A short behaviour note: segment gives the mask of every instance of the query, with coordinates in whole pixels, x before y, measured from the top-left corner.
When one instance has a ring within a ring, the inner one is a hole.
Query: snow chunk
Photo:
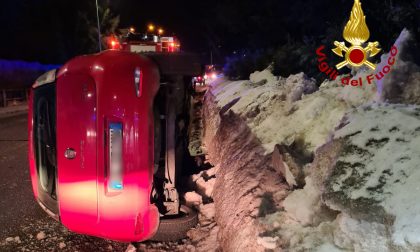
[[[291,75],[287,78],[285,82],[285,86],[289,91],[288,97],[288,101],[293,102],[297,101],[301,99],[303,95],[308,94],[310,94],[314,92],[318,89],[316,85],[315,86],[315,81],[312,79],[307,78],[305,74],[304,73],[300,73],[295,75]]]
[[[337,245],[343,248],[350,249],[356,251],[389,251],[388,245],[387,234],[387,230],[385,225],[363,221],[356,220],[345,214],[340,214],[337,218],[338,227],[334,233],[334,240]]]
[[[191,207],[192,206],[200,206],[198,205],[202,204],[202,196],[201,196],[195,192],[187,192],[184,197],[186,202],[186,205]]]
[[[46,238],[46,234],[42,231],[40,232],[36,235],[37,240],[42,240]]]
[[[254,83],[260,83],[262,82],[270,84],[274,84],[277,82],[278,78],[272,74],[271,70],[272,69],[268,68],[262,71],[257,71],[251,74],[250,77],[250,81]]]
[[[215,213],[215,207],[214,203],[209,203],[211,204],[201,204],[199,207],[200,214],[204,216],[206,219],[210,220],[214,219]]]
[[[195,183],[199,178],[201,178],[204,172],[203,171],[201,172],[200,173],[191,175],[190,178],[191,182]]]
[[[204,174],[208,177],[212,177],[216,175],[217,167],[213,167],[209,169],[205,171],[204,170]]]
[[[205,179],[201,177],[196,182],[197,190],[201,196],[202,195],[204,197],[208,197],[208,198],[212,197],[214,185],[216,181],[216,179],[214,178],[210,179],[207,181],[205,181]]]
[[[319,189],[315,187],[310,176],[305,179],[306,183],[304,189],[298,190],[293,191],[284,201],[283,205],[288,214],[303,225],[307,225],[312,223],[315,214],[318,212],[321,205],[320,202],[320,193]]]
[[[279,239],[278,237],[258,237],[257,239],[257,243],[267,249],[275,249],[277,246],[277,244],[276,244]]]
[[[345,251],[341,249],[330,243],[325,243],[320,246],[318,246],[315,250],[315,252],[340,252]]]

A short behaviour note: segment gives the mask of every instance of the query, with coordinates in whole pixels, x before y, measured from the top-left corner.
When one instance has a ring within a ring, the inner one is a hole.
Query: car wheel
[[[176,216],[167,216],[161,217],[160,224],[157,233],[150,240],[157,241],[175,241],[180,240],[186,237],[189,230],[197,225],[198,221],[198,215],[196,211],[186,206],[182,205],[180,209],[180,214]]]

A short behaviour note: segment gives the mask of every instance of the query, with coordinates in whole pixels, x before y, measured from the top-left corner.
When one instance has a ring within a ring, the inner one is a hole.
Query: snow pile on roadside
[[[229,115],[226,111],[230,110],[244,120],[248,127],[261,143],[260,144],[268,157],[277,145],[286,146],[286,152],[280,155],[282,159],[277,163],[282,163],[289,168],[296,166],[300,172],[307,170],[305,163],[311,162],[311,157],[316,148],[322,145],[332,138],[334,130],[340,123],[347,110],[373,100],[377,94],[374,85],[358,87],[344,87],[337,81],[327,81],[316,91],[315,82],[302,74],[293,75],[288,78],[276,78],[268,71],[253,73],[249,81],[220,81],[212,85],[211,92],[223,114]],[[317,185],[311,186],[311,180],[307,178],[305,192],[283,202],[283,206],[291,212],[295,212],[296,216],[286,215],[278,212],[259,219],[259,222],[267,226],[256,240],[258,244],[266,249],[271,249],[279,247],[308,248],[314,247],[314,242],[319,240],[319,244],[327,244],[328,240],[326,235],[333,225],[327,223],[335,219],[328,216],[317,216],[322,207],[320,200],[320,191]],[[258,188],[260,181],[268,180],[261,175],[255,178],[249,178],[247,185]],[[324,222],[321,226],[307,227],[301,223],[304,218],[303,223]],[[281,175],[285,176],[284,172],[280,174],[274,174],[273,179],[281,180]],[[233,171],[225,171],[226,176]],[[221,214],[234,214],[229,211]],[[303,246],[301,243],[302,239],[306,239]],[[296,156],[304,156],[304,158],[296,158]],[[254,198],[253,202],[261,202]],[[303,202],[307,206],[300,206]],[[368,74],[363,72],[358,75]],[[298,182],[294,185],[301,186]],[[241,207],[239,201],[237,207]],[[260,209],[264,208],[261,203]],[[289,184],[290,188],[294,186]]]
[[[381,81],[377,90],[377,83],[355,87],[341,85],[340,81],[325,81],[316,92],[314,82],[301,74],[283,78],[273,76],[268,69],[251,75],[248,81],[219,81],[211,85],[212,98],[220,110],[220,118],[211,120],[228,129],[230,123],[239,129],[238,121],[243,120],[253,135],[257,137],[267,156],[272,153],[272,165],[275,171],[282,175],[291,190],[277,208],[276,212],[260,216],[256,225],[262,225],[264,230],[255,241],[266,249],[285,249],[289,251],[420,251],[420,219],[417,214],[420,210],[416,197],[420,188],[416,183],[420,178],[420,171],[416,168],[420,163],[418,147],[420,143],[420,107],[408,104],[413,103],[420,104],[420,68],[404,60],[405,46],[409,37],[404,31],[396,43],[402,55],[398,55],[392,73]],[[248,147],[244,145],[243,150],[235,150],[231,157],[223,155],[217,162],[238,166],[243,163],[238,159]],[[218,177],[217,184],[221,186],[231,180],[241,187],[240,180],[222,176],[231,175],[233,169],[224,165],[227,170]],[[249,178],[245,187],[251,183],[258,188],[267,178]],[[361,69],[353,79],[363,79],[374,72]],[[226,221],[233,212],[225,213],[218,211],[218,219]],[[230,140],[218,139],[213,145],[216,150]],[[213,137],[215,132],[225,132],[210,125]],[[404,103],[408,105],[390,105],[382,102]],[[262,173],[266,171],[260,167],[253,167]],[[382,61],[388,60],[385,54]]]
[[[309,165],[305,166],[306,184],[303,189],[293,191],[284,201],[282,210],[261,220],[267,227],[272,237],[279,237],[278,246],[295,251],[420,251],[420,239],[418,238],[420,222],[418,215],[420,208],[417,195],[420,190],[417,182],[420,178],[420,170],[416,169],[420,162],[418,147],[420,143],[420,107],[411,105],[397,105],[368,103],[374,96],[372,85],[372,92],[360,93],[349,93],[345,88],[339,97],[345,102],[347,111],[329,111],[343,116],[338,125],[330,129],[331,137],[319,148],[315,148],[314,161]],[[399,56],[394,71],[380,82],[378,93],[380,101],[390,101],[408,104],[419,101],[419,93],[414,91],[420,88],[419,68],[408,62],[404,62]],[[405,52],[404,41],[410,37],[403,31],[396,43],[401,51]],[[385,55],[382,60],[388,60]]]
[[[305,188],[293,191],[283,202],[284,210],[268,216],[261,220],[267,227],[268,232],[273,237],[279,237],[278,246],[285,247],[293,251],[307,250],[324,251],[420,251],[420,219],[418,215],[420,208],[418,201],[420,170],[416,168],[420,163],[418,146],[420,146],[420,106],[375,104],[358,107],[347,114],[341,126],[336,131],[332,142],[327,143],[316,151],[315,159],[308,171]]]
[[[334,171],[326,184],[325,196],[327,205],[332,208],[343,211],[351,210],[354,216],[359,212],[367,219],[382,222],[388,218],[393,221],[392,227],[392,242],[398,245],[406,246],[410,244],[420,247],[420,215],[420,205],[418,201],[420,174],[418,167],[420,163],[420,106],[389,105],[361,107],[347,117],[346,126],[336,132],[335,139],[343,139],[348,138],[345,148],[340,154]],[[374,213],[365,213],[369,209],[379,209]],[[357,207],[351,206],[357,204],[361,205]]]
[[[274,77],[267,69],[262,72],[257,72],[251,75],[251,81],[228,81],[217,83],[212,87],[211,92],[215,95],[218,106],[222,108],[230,109],[235,113],[245,118],[247,123],[268,153],[272,152],[276,144],[281,144],[291,145],[298,142],[307,152],[312,152],[328,140],[332,130],[337,126],[347,110],[352,107],[374,100],[376,93],[375,85],[365,85],[361,87],[343,86],[337,81],[327,81],[323,83],[317,92],[314,80],[308,78],[302,73],[285,78]],[[367,72],[360,72],[355,77],[367,75]]]

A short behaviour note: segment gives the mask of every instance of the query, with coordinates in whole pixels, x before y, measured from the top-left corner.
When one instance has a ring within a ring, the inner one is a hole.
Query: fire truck
[[[145,33],[137,33],[133,30],[127,29],[122,29],[121,31],[122,35],[118,36],[112,35],[107,40],[107,45],[109,49],[119,49],[123,50],[137,53],[148,52],[152,52],[171,53],[180,51],[180,41],[174,36],[159,36],[155,34]]]
[[[29,165],[34,195],[40,206],[52,217],[74,232],[125,242],[136,242],[150,239],[159,240],[176,240],[184,238],[188,229],[197,224],[197,213],[184,205],[179,193],[182,186],[178,181],[188,155],[188,130],[190,111],[191,79],[200,73],[200,63],[196,55],[179,52],[179,42],[174,38],[153,38],[143,41],[131,38],[121,42],[120,50],[108,50],[95,54],[76,57],[58,69],[50,71],[38,78],[32,87],[29,106]]]

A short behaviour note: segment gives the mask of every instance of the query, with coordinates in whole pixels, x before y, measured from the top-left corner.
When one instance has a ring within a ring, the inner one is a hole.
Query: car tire
[[[159,241],[163,242],[168,241],[177,241],[187,237],[187,233],[189,230],[197,225],[198,221],[198,215],[196,211],[186,206],[182,205],[180,209],[180,216],[173,217],[167,216],[169,217],[163,217],[161,218],[158,230],[154,236],[149,240],[155,241]]]

